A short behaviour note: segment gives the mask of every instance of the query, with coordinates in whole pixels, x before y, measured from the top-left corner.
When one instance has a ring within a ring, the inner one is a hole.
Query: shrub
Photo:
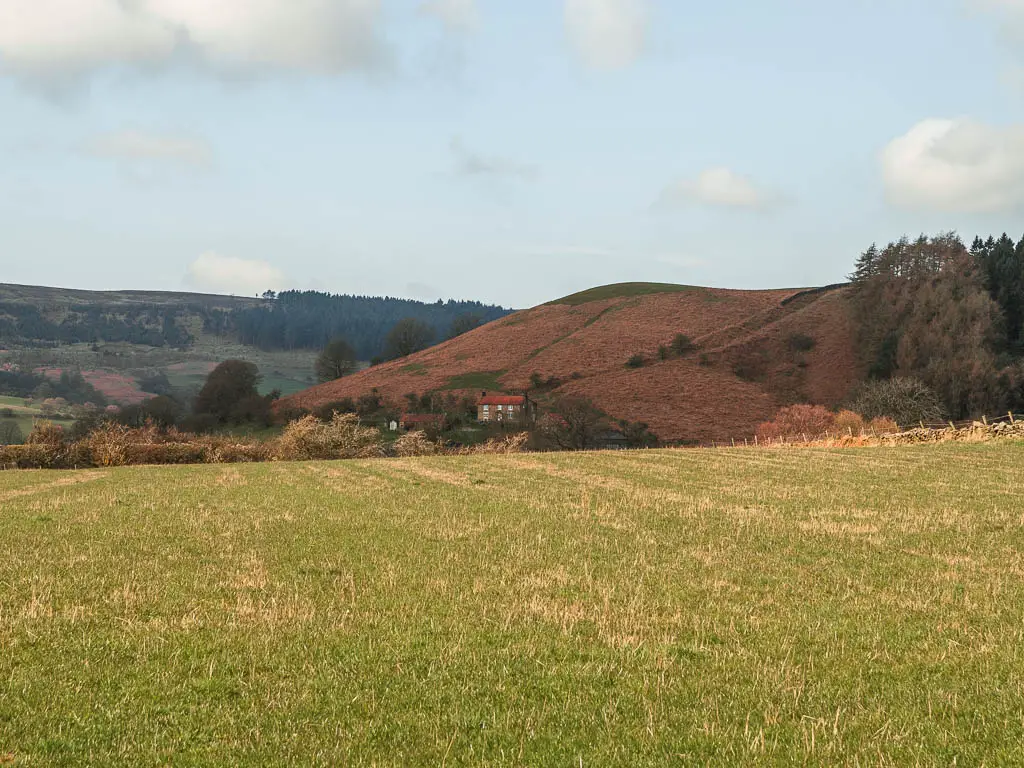
[[[799,404],[781,409],[773,421],[762,423],[757,429],[757,437],[762,440],[816,438],[834,429],[835,417],[828,409],[821,406]]]
[[[382,455],[381,438],[379,430],[362,426],[354,414],[335,414],[329,423],[323,423],[314,416],[309,416],[288,425],[278,443],[278,457],[289,460],[303,460],[357,458],[366,458]]]
[[[131,445],[132,440],[131,432],[140,430],[132,430],[126,426],[110,422],[106,422],[97,427],[82,441],[87,446],[93,465],[104,467],[126,466],[131,463],[132,454]]]
[[[619,430],[625,439],[626,445],[630,448],[651,448],[656,447],[659,443],[659,438],[650,429],[648,424],[644,422],[631,422],[621,419],[618,423]]]
[[[669,359],[671,354],[669,348],[665,345],[660,345],[658,349],[658,359],[664,361]]]
[[[471,455],[482,454],[486,455],[501,454],[511,454],[523,452],[530,440],[530,433],[522,432],[499,438],[493,438],[482,443],[457,451],[457,455]]]
[[[697,347],[690,337],[685,334],[680,333],[675,336],[671,343],[671,350],[675,355],[682,356],[694,351]]]
[[[394,444],[394,450],[396,455],[400,457],[411,457],[432,455],[438,453],[439,449],[438,443],[431,441],[423,431],[415,431],[406,433],[397,438]]]
[[[348,397],[341,400],[328,403],[316,409],[315,414],[321,421],[330,422],[335,413],[356,413],[358,409],[356,403],[352,398]]]
[[[644,366],[646,361],[642,354],[633,354],[626,363],[627,367],[634,368],[639,368]]]
[[[793,333],[788,337],[787,342],[790,349],[795,352],[810,352],[816,345],[816,340],[812,337],[806,334],[800,333]]]
[[[935,392],[922,382],[912,378],[895,378],[889,380],[868,382],[862,386],[851,403],[851,409],[862,415],[866,419],[887,418],[904,427],[913,427],[922,422],[927,423],[943,421],[943,410],[939,399]]]
[[[859,436],[865,431],[865,421],[861,415],[849,410],[843,410],[838,413],[834,420],[834,430],[838,433],[845,435]]]
[[[4,407],[6,408],[0,409],[0,417],[5,418],[14,418],[15,416],[13,409],[9,407]]]
[[[900,428],[898,424],[891,419],[883,417],[878,417],[871,420],[867,427],[873,433],[877,435],[892,434],[899,432]]]

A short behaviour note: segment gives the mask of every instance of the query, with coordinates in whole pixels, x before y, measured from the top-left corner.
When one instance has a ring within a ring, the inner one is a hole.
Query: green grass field
[[[42,416],[39,406],[25,406],[25,398],[5,396],[0,396],[0,410],[10,409],[14,415],[11,420],[18,426],[19,431],[23,438],[28,436],[32,430],[36,419]],[[0,424],[4,423],[8,417],[0,415]]]
[[[20,765],[565,765],[1020,765],[1024,758],[1024,443],[859,450],[671,451],[449,458],[0,474],[0,761]]]

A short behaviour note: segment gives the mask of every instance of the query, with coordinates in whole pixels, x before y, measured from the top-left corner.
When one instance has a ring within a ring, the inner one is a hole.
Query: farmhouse
[[[523,423],[535,420],[536,406],[526,395],[490,395],[486,392],[482,392],[478,407],[477,418],[479,422],[486,423],[508,422]]]
[[[409,414],[407,413],[402,415],[399,421],[399,426],[402,430],[409,431],[416,431],[425,430],[429,428],[442,428],[444,424],[444,417],[439,414]]]

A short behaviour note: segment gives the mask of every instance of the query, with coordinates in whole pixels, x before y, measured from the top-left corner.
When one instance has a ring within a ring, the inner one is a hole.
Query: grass
[[[490,371],[472,372],[454,376],[445,384],[444,389],[448,390],[471,389],[489,391],[500,391],[504,390],[499,378],[506,373],[505,369],[496,371]]]
[[[1024,763],[1024,490],[1018,481],[1024,444],[994,443],[861,450],[667,451],[142,469],[0,473],[0,754],[20,765],[841,765],[1007,765]]]
[[[590,289],[567,296],[548,303],[553,304],[563,304],[575,306],[595,301],[617,298],[640,296],[662,293],[695,292],[701,292],[706,289],[697,287],[673,284],[658,283],[633,282],[607,285]]]
[[[14,413],[13,421],[18,427],[23,438],[27,438],[33,428],[36,419],[42,416],[41,411],[38,406],[25,406],[25,398],[20,397],[0,396],[0,410],[10,408]],[[0,423],[8,422],[8,417],[0,416]]]

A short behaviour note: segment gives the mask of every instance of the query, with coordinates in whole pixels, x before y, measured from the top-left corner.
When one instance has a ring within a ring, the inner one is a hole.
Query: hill
[[[313,358],[331,337],[344,335],[365,361],[382,352],[386,335],[399,320],[411,316],[432,327],[436,338],[447,338],[456,319],[486,322],[507,315],[509,310],[472,301],[424,302],[385,297],[369,297],[293,291],[253,298],[190,293],[138,291],[89,291],[47,287],[0,284],[0,363],[18,364],[19,369],[58,377],[63,370],[79,371],[112,402],[131,403],[170,389],[187,398],[216,364],[231,357],[257,363],[263,376],[263,391],[278,389],[287,394],[304,389],[313,383]]]
[[[745,291],[645,283],[627,283],[593,289],[514,314],[427,350],[288,397],[280,405],[312,408],[377,389],[389,400],[400,403],[405,393],[436,391],[474,392],[484,390],[515,392],[530,389],[533,374],[552,384],[533,394],[543,398],[566,394],[586,396],[613,418],[647,422],[662,439],[700,442],[745,437],[780,407],[800,400],[836,405],[860,377],[854,352],[852,323],[848,315],[843,285],[817,289]],[[697,348],[690,353],[659,360],[659,347],[670,344],[677,334],[686,334]],[[628,367],[627,360],[640,354],[646,362],[640,367]]]
[[[1020,645],[1024,608],[1022,443],[1006,442],[856,450],[681,450],[82,470],[78,472],[0,472],[0,765],[362,766],[969,765],[1020,765],[1024,756]]]

